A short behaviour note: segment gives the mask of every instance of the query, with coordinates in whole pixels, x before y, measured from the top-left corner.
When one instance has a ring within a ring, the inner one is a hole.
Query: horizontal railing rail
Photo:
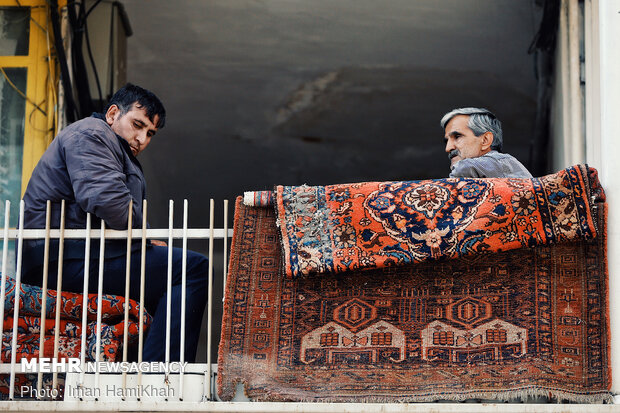
[[[208,228],[188,228],[186,235],[187,239],[209,239],[210,231]],[[87,229],[64,229],[64,239],[83,239],[87,237]],[[45,229],[25,229],[23,232],[23,239],[43,239],[46,235]],[[126,239],[130,231],[124,230],[119,230],[105,229],[104,232],[105,239]],[[150,239],[156,239],[167,238],[170,233],[167,229],[146,229],[146,237]],[[213,232],[214,239],[220,239],[232,236],[233,229],[226,230],[217,228]],[[20,230],[11,227],[8,232],[9,240],[13,240],[18,237]],[[132,240],[142,238],[143,229],[134,229],[131,233]],[[91,238],[101,238],[101,229],[92,229],[88,232]],[[175,229],[171,232],[174,239],[179,239],[183,238],[183,229]],[[50,239],[60,239],[60,229],[50,229]]]

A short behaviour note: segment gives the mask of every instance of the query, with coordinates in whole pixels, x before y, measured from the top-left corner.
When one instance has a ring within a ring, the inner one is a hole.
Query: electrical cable
[[[67,59],[62,46],[59,25],[58,0],[46,0],[50,8],[55,44],[61,69],[61,81],[64,89],[67,109],[67,119],[69,123],[86,116],[96,110],[96,106],[100,106],[103,102],[103,95],[100,81],[90,42],[87,23],[87,18],[103,0],[98,0],[85,11],[85,5],[83,1],[79,2],[74,0],[66,2],[70,29],[72,33],[71,49],[72,51],[73,83],[70,79]],[[83,36],[85,33],[88,54],[99,96],[99,105],[95,105],[90,92],[90,88],[82,46]],[[74,99],[73,90],[77,97],[78,105]],[[78,14],[75,13],[78,6]]]
[[[33,115],[37,110],[47,117],[47,114],[40,106],[47,102],[47,99],[43,99],[41,103],[37,105],[32,99],[28,98],[26,94],[21,91],[11,80],[6,73],[2,67],[0,67],[0,71],[4,76],[10,86],[25,100],[31,104],[35,107],[30,113],[28,117],[28,122],[35,131],[40,132],[49,133],[49,131],[45,129],[41,129],[36,127],[32,119]]]
[[[113,94],[115,87],[115,51],[114,44],[115,22],[115,11],[118,6],[118,2],[112,3],[110,26],[110,32],[108,48],[109,68],[109,83],[108,81],[109,89],[107,99],[108,101]]]
[[[86,15],[83,24],[86,41],[87,49],[89,58],[94,75],[99,97],[99,104],[97,109],[100,113],[103,109],[102,107],[103,101],[103,97],[101,89],[101,86],[96,65],[94,59],[92,52],[90,41],[88,28],[87,21],[87,16],[100,1],[100,0],[94,4]]]
[[[45,36],[46,42],[47,60],[47,77],[45,82],[51,102],[51,108],[54,114],[51,124],[50,130],[37,128],[32,119],[34,114],[37,110],[49,118],[47,112],[40,107],[49,102],[46,98],[38,105],[30,99],[12,82],[4,70],[2,70],[4,76],[10,85],[18,94],[24,98],[35,107],[30,113],[28,117],[29,124],[36,131],[46,133],[46,140],[49,145],[49,137],[54,135],[57,123],[56,115],[57,109],[57,102],[56,89],[58,86],[58,82],[53,73],[52,64],[53,59],[51,52],[50,32],[49,28],[50,20],[50,13],[46,13],[45,28],[30,13],[28,19],[32,23],[42,31]],[[38,8],[47,10],[47,6],[39,5],[41,6],[29,6],[30,10]],[[18,7],[24,7],[19,0],[14,0]]]
[[[114,1],[113,4],[118,10],[118,16],[123,27],[124,31],[126,37],[131,37],[133,34],[133,30],[123,3],[119,1]]]
[[[82,39],[83,29],[80,24],[84,11],[84,7],[83,3],[74,1],[69,3],[67,8],[70,25],[72,32],[72,44],[71,42],[74,86],[79,104],[79,117],[82,118],[87,116],[95,110],[90,93],[90,89],[82,47]],[[79,18],[76,14],[75,6],[79,7]]]
[[[46,135],[51,131],[47,129],[43,129],[36,127],[34,123],[32,118],[34,114],[36,111],[36,109],[33,109],[30,113],[28,117],[28,121],[32,129],[38,132],[41,132],[46,134]],[[47,99],[44,99],[41,103],[42,106],[45,102],[46,104]]]
[[[58,105],[57,86],[58,84],[52,64],[52,60],[50,38],[50,34],[48,29],[50,22],[49,14],[47,14],[45,33],[46,37],[47,61],[48,78],[46,80],[46,84],[50,98],[51,96],[51,105],[50,105],[53,115],[50,123],[48,119],[48,125],[51,123],[51,128],[46,137],[46,143],[49,144],[55,135],[58,125]],[[51,135],[51,139],[47,137]]]
[[[61,80],[63,88],[65,92],[65,98],[67,109],[66,114],[68,123],[72,123],[77,120],[76,116],[78,113],[77,108],[73,99],[73,91],[70,79],[66,55],[62,43],[62,39],[60,31],[60,17],[58,11],[58,4],[57,0],[47,0],[50,10],[50,16],[52,23],[54,38],[54,43],[61,71]]]
[[[20,2],[19,0],[15,0],[16,3],[18,7],[26,7],[30,9],[39,8],[43,8],[46,6],[23,6]],[[35,25],[39,27],[42,31],[47,32],[47,30],[40,25],[31,15],[29,18]]]
[[[96,0],[96,1],[88,10],[85,14],[83,23],[85,26],[86,20],[92,11],[100,4],[102,0]]]
[[[13,83],[5,71],[4,68],[0,67],[0,71],[3,75],[9,85],[24,99],[31,104],[45,116],[47,116],[47,113],[38,105],[23,92]],[[44,100],[42,103],[46,102]]]

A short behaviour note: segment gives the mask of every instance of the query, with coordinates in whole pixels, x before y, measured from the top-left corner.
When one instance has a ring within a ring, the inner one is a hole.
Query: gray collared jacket
[[[491,151],[479,157],[463,159],[452,165],[451,170],[450,177],[494,178],[532,178],[531,173],[514,157],[508,154],[495,151]]]
[[[142,223],[142,201],[146,195],[146,184],[140,163],[133,155],[127,142],[113,131],[100,114],[93,115],[68,126],[58,134],[39,161],[33,172],[24,196],[25,207],[24,228],[45,228],[46,201],[51,200],[51,228],[59,228],[61,201],[65,199],[65,228],[86,228],[86,213],[91,213],[92,228],[99,228],[101,219],[105,220],[106,228],[119,229],[127,229],[129,200],[133,198],[133,227],[140,227]],[[83,242],[69,241],[65,250],[65,258],[78,258],[84,256]],[[124,254],[123,246],[106,243],[106,257]],[[31,248],[42,249],[42,240],[25,242],[24,252]]]

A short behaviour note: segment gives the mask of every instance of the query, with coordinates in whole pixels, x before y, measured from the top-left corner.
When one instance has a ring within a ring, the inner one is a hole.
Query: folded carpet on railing
[[[584,166],[575,166],[551,175],[530,179],[484,179],[452,178],[418,181],[390,182],[375,182],[322,186],[277,186],[276,191],[276,211],[283,245],[285,274],[290,277],[318,273],[351,271],[360,268],[375,268],[421,262],[443,258],[453,258],[486,252],[495,252],[580,239],[592,239],[597,235],[591,209],[602,195],[595,170]]]
[[[237,200],[218,364],[218,389],[221,399],[232,399],[238,382],[244,382],[246,394],[254,400],[339,401],[421,401],[484,398],[506,400],[533,395],[551,396],[576,402],[610,401],[611,374],[609,365],[608,280],[606,259],[605,198],[594,170],[579,166],[549,176],[530,180],[498,179],[477,180],[445,179],[404,183],[343,185],[324,187],[279,188],[277,199],[278,213],[272,207],[250,207]],[[329,270],[320,276],[283,277],[286,266],[294,268],[290,275]],[[281,252],[288,249],[307,254],[302,259]],[[428,230],[435,230],[438,238],[430,237]],[[327,249],[331,262],[322,255]]]
[[[47,290],[44,342],[44,350],[40,353],[41,310],[43,301],[43,291],[40,287],[24,284],[20,284],[20,301],[16,355],[17,364],[23,358],[28,359],[54,356],[54,345],[57,290]],[[81,358],[81,350],[83,295],[69,292],[62,292],[60,301],[59,348],[59,359]],[[100,354],[100,361],[116,361],[122,344],[125,328],[124,317],[125,297],[105,294],[102,297],[102,316]],[[10,277],[6,279],[5,318],[3,324],[2,349],[0,359],[4,364],[11,361],[16,281]],[[88,294],[87,309],[87,328],[85,357],[87,361],[94,361],[96,356],[97,311],[98,301],[98,294]],[[137,340],[139,332],[139,322],[140,304],[130,298],[129,303],[128,339],[131,344]],[[0,374],[0,392],[8,392],[9,385],[8,376]],[[152,317],[144,310],[144,320],[145,332],[152,321]]]

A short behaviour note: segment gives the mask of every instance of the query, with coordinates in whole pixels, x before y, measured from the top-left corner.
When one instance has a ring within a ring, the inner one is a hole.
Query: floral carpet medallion
[[[506,250],[580,239],[593,239],[596,235],[596,225],[592,219],[591,202],[601,194],[595,170],[584,166],[575,166],[546,177],[527,179],[463,179],[451,178],[425,181],[379,182],[323,186],[276,187],[276,206],[284,253],[284,266],[287,276],[294,277],[315,273],[341,272],[364,268],[378,268]]]
[[[426,257],[434,258],[443,255],[453,255],[457,246],[457,234],[463,231],[474,220],[480,204],[486,201],[493,185],[489,180],[451,182],[439,180],[420,184],[416,182],[402,182],[391,184],[381,184],[380,189],[371,193],[364,201],[364,208],[373,219],[381,224],[386,233],[392,238],[406,244],[411,257],[419,262]],[[379,234],[369,229],[361,231],[362,239],[375,239]]]

